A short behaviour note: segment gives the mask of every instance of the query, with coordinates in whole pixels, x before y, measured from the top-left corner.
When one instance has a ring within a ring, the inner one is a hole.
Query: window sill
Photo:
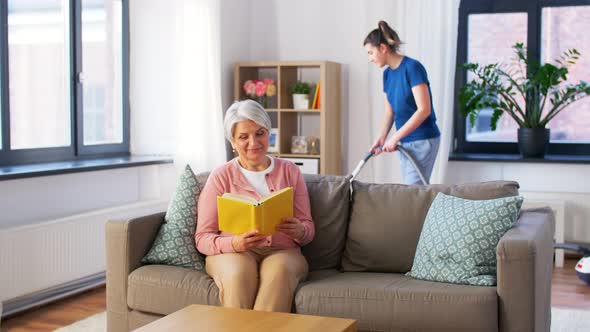
[[[590,155],[547,155],[543,158],[524,158],[518,154],[495,154],[473,153],[451,153],[449,156],[449,161],[469,161],[484,162],[482,161],[491,162],[504,162],[527,163],[552,163],[575,164],[590,164]]]
[[[69,161],[46,163],[40,163],[12,166],[8,166],[0,167],[0,181],[4,180],[8,180],[43,176],[56,175],[92,171],[132,167],[161,164],[168,164],[173,162],[172,157],[162,156],[155,156],[136,155],[131,156]]]

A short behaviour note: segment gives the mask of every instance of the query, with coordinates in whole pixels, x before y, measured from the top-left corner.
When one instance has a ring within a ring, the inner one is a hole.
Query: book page
[[[251,197],[244,195],[237,194],[231,193],[225,193],[221,196],[228,199],[229,199],[246,203],[250,203],[253,205],[259,205],[259,202],[255,199]]]
[[[281,194],[287,191],[292,190],[292,187],[287,187],[282,189],[278,191],[277,191],[270,195],[264,198],[260,201],[260,205],[261,204],[267,201],[272,199],[272,198]]]

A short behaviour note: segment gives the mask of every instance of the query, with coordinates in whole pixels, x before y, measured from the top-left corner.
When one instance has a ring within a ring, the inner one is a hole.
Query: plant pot
[[[305,94],[293,94],[293,108],[296,109],[308,109],[309,107],[309,95]]]
[[[546,128],[518,128],[518,142],[519,150],[523,158],[543,158],[547,151],[549,143],[550,133],[550,129]]]

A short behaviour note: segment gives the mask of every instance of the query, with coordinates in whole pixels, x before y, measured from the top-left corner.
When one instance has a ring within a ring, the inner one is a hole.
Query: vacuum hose
[[[563,249],[581,253],[585,256],[584,257],[590,256],[590,249],[580,246],[581,245],[562,243],[555,243],[554,246],[555,249]]]
[[[429,183],[424,176],[415,159],[399,142],[396,149],[406,157],[417,172],[421,180],[424,185],[428,185]],[[360,171],[366,162],[373,156],[376,149],[380,149],[382,147],[380,146],[375,149],[367,153],[361,161],[357,165],[353,171],[352,170],[350,181],[354,179]]]

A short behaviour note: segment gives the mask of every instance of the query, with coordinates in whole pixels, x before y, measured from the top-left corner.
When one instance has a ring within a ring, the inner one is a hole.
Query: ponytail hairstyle
[[[398,35],[385,21],[381,20],[378,24],[378,28],[371,31],[366,37],[362,45],[370,44],[375,47],[379,47],[381,44],[385,44],[393,53],[398,53],[400,46],[402,43]]]

